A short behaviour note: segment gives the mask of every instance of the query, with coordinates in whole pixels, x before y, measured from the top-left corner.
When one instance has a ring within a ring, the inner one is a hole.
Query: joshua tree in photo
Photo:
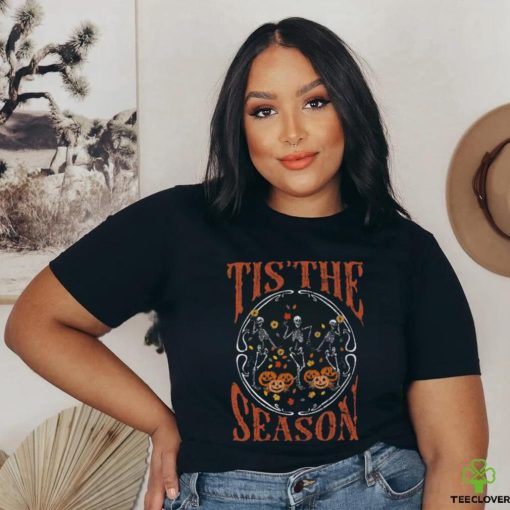
[[[78,145],[78,140],[83,131],[83,126],[70,111],[62,112],[52,97],[48,93],[48,100],[50,104],[50,118],[57,137],[57,148],[50,164],[50,169],[55,173],[64,172],[68,165],[71,165],[73,161],[74,148]]]
[[[43,10],[38,0],[26,0],[23,6],[17,9],[13,15],[14,23],[6,42],[0,40],[0,125],[5,124],[19,105],[31,99],[46,98],[51,104],[52,98],[47,91],[19,93],[24,80],[29,80],[38,75],[42,76],[48,73],[59,73],[66,89],[73,97],[83,98],[89,93],[89,84],[85,77],[77,72],[85,61],[88,51],[97,40],[98,31],[95,25],[90,22],[84,22],[74,30],[68,41],[62,44],[51,43],[36,51],[29,37],[37,26],[41,24],[43,16]],[[8,7],[8,0],[0,0],[0,12],[5,13]],[[42,65],[42,61],[48,56],[52,57],[52,64]]]
[[[95,120],[89,136],[96,136],[97,142],[88,145],[87,150],[94,162],[93,167],[104,175],[107,186],[112,193],[115,186],[115,178],[121,170],[135,170],[137,151],[137,135],[136,126],[137,118],[136,109],[131,109],[118,113],[113,117],[104,125]]]

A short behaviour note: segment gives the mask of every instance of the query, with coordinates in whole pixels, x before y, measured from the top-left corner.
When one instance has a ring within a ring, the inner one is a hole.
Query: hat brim
[[[503,237],[491,226],[478,202],[472,187],[472,181],[484,153],[491,150],[500,142],[510,136],[510,102],[487,113],[475,122],[466,132],[456,146],[449,167],[446,186],[446,201],[449,220],[455,235],[461,246],[472,259],[490,271],[505,276],[510,276],[510,240]]]

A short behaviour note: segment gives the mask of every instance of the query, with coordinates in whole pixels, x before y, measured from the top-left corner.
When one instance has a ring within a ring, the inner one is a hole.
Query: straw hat
[[[478,263],[490,271],[505,276],[510,276],[510,102],[488,112],[475,122],[462,137],[454,151],[448,172],[446,198],[448,213],[451,224],[458,241],[469,256]]]

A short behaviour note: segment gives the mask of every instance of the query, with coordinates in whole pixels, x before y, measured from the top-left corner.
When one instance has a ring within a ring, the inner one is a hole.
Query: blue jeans
[[[202,510],[287,510],[291,509],[302,510],[373,510],[396,509],[417,510],[421,509],[426,466],[417,450],[400,448],[378,441],[362,453],[336,462],[315,467],[303,467],[287,473],[268,473],[255,471],[237,470],[216,473],[206,472],[182,473],[180,477],[180,493],[175,501],[165,497],[164,510],[184,510],[198,508]]]

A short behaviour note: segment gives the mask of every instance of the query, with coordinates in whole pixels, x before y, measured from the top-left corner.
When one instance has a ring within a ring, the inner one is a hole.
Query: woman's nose
[[[302,139],[306,137],[306,131],[304,126],[301,120],[299,120],[298,116],[294,114],[287,115],[282,115],[282,120],[281,141],[285,142],[289,142],[294,145],[298,143]]]

